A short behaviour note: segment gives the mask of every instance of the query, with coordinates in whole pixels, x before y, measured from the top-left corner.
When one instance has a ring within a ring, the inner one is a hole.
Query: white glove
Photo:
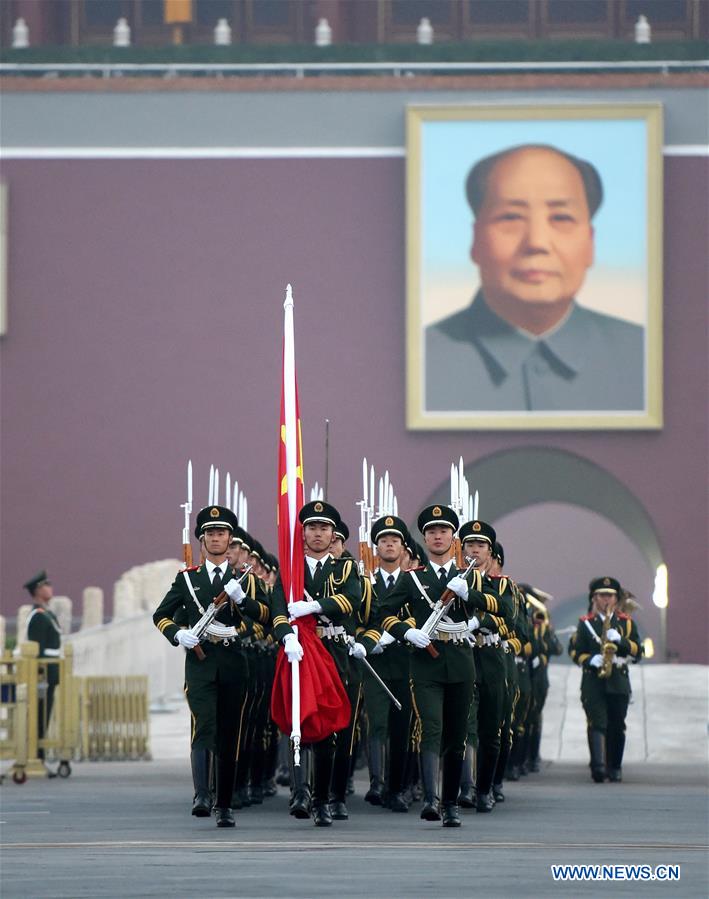
[[[284,637],[283,642],[284,650],[289,662],[295,661],[300,662],[303,657],[303,649],[295,634],[291,633]]]
[[[237,579],[233,578],[224,585],[224,590],[232,601],[233,601],[239,606],[247,595],[239,583]]]
[[[297,618],[316,613],[322,612],[322,608],[319,602],[315,600],[301,600],[293,603],[288,606],[288,611],[291,618]]]
[[[536,656],[532,658],[531,665],[533,669],[534,669],[538,668],[541,662],[539,656]]]
[[[380,640],[370,651],[370,655],[378,655],[383,653],[384,647]]]
[[[455,575],[447,584],[447,588],[450,590],[462,599],[468,599],[469,586],[463,577],[459,575]]]
[[[609,628],[606,635],[608,640],[616,644],[620,642],[621,636],[620,632],[613,628]]]
[[[602,667],[603,661],[603,656],[600,654],[596,654],[590,659],[589,664],[591,667],[598,668]]]
[[[362,659],[366,658],[367,654],[366,648],[361,644],[356,642],[349,645],[349,655],[357,659]]]
[[[413,645],[418,648],[424,649],[430,644],[431,640],[429,636],[421,630],[416,628],[409,628],[405,633],[404,638]]]
[[[480,628],[480,623],[477,617],[474,616],[467,621],[467,626],[470,633],[472,633]]]
[[[192,649],[199,643],[199,639],[187,629],[179,629],[175,637],[175,642],[187,649]]]
[[[379,639],[379,643],[383,648],[396,642],[396,640],[388,631],[384,631]]]

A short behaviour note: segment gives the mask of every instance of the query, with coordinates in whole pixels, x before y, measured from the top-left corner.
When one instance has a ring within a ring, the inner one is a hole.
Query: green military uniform
[[[319,611],[310,610],[305,614],[313,614],[316,619],[316,631],[333,660],[346,690],[350,686],[351,674],[349,651],[348,626],[354,634],[353,616],[357,615],[361,602],[361,590],[357,566],[351,558],[335,559],[329,554],[318,560],[305,556],[304,584],[305,604],[316,603]],[[312,809],[315,826],[329,826],[333,823],[329,808],[330,792],[337,737],[333,735],[311,746],[301,746],[301,763],[297,768],[291,764],[291,780],[292,792],[290,812],[296,818],[308,818]],[[299,521],[304,526],[313,521],[332,525],[333,530],[341,520],[337,509],[326,502],[313,501],[300,508]],[[273,598],[285,606],[283,588],[279,577],[274,585]],[[298,615],[298,600],[289,611]]]
[[[207,634],[201,644],[203,660],[193,651],[187,652],[185,658],[185,692],[192,718],[191,755],[195,793],[194,815],[208,815],[207,783],[208,773],[207,752],[215,753],[217,761],[216,803],[219,826],[233,826],[230,812],[238,747],[247,693],[248,665],[240,639],[247,627],[244,615],[254,621],[267,622],[272,614],[257,580],[251,573],[241,586],[245,594],[238,609],[233,602],[226,601],[214,622],[234,628],[234,635],[224,639]],[[172,645],[176,643],[181,621],[185,621],[190,628],[196,624],[213,600],[235,574],[225,561],[218,566],[208,562],[179,573],[168,592],[153,614],[154,624]],[[199,511],[196,530],[199,534],[211,527],[234,529],[237,520],[228,508],[213,506]],[[292,631],[286,622],[280,629],[279,638]]]
[[[428,820],[439,820],[437,789],[439,758],[443,759],[442,799],[444,808],[444,825],[458,827],[457,800],[465,751],[469,709],[473,698],[475,678],[475,662],[468,636],[467,621],[479,610],[498,609],[496,593],[484,588],[482,575],[474,570],[468,580],[469,586],[465,599],[456,596],[439,626],[431,635],[437,658],[420,649],[411,655],[410,671],[415,712],[421,721],[421,756],[425,804],[421,816]],[[443,567],[429,562],[421,572],[403,572],[389,594],[380,599],[381,626],[394,637],[403,640],[411,628],[420,631],[452,578],[459,574],[451,558]],[[439,505],[424,509],[418,519],[422,534],[429,526],[446,525],[457,531],[458,519],[453,511]],[[407,605],[411,616],[402,621],[400,614]]]
[[[39,603],[34,603],[27,619],[27,640],[39,643],[39,659],[58,659],[61,655],[61,628],[55,615],[50,609]],[[40,674],[38,705],[38,740],[42,742],[48,729],[53,707],[54,694],[59,681],[59,665],[50,663],[46,665],[44,674]],[[50,583],[45,572],[43,571],[23,585],[33,596],[36,590],[43,585]],[[46,756],[43,745],[38,745],[37,755],[41,760]]]
[[[579,620],[575,636],[572,658],[583,669],[581,685],[581,698],[587,722],[592,778],[599,783],[607,777],[615,782],[620,780],[625,741],[625,720],[631,690],[627,663],[640,661],[642,649],[636,625],[631,618],[621,613],[612,612],[609,622],[601,615],[592,612]],[[598,663],[598,657],[604,654],[603,632],[604,622],[620,636],[614,643],[616,650],[609,677],[601,677],[602,668]],[[620,595],[620,585],[614,578],[605,577],[591,581],[590,594],[608,589]]]

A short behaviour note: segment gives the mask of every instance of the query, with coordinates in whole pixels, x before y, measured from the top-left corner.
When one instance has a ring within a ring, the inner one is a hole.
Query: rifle
[[[457,597],[455,593],[447,588],[436,603],[431,613],[420,629],[430,637]],[[464,573],[463,578],[467,579],[468,575],[477,567],[477,560],[472,558],[468,567]],[[429,654],[434,658],[438,658],[440,655],[431,642],[426,648]]]
[[[227,599],[227,593],[223,590],[210,604],[198,621],[188,630],[196,637],[201,640],[208,630]],[[206,658],[205,654],[198,643],[193,650],[201,662]],[[237,583],[241,584],[244,579],[252,569],[253,565],[248,565],[244,570]]]

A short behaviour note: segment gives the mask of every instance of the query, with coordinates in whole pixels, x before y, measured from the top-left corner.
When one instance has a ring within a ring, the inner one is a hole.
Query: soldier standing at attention
[[[628,662],[639,662],[642,652],[641,644],[636,625],[627,615],[614,611],[622,589],[617,579],[606,576],[591,580],[589,587],[589,596],[593,605],[590,613],[579,620],[571,654],[576,664],[582,667],[581,698],[587,721],[591,774],[594,782],[601,783],[606,779],[616,783],[622,781],[622,764],[625,742],[625,721],[630,693]]]
[[[414,706],[421,723],[421,762],[425,804],[420,814],[424,820],[441,821],[438,789],[439,763],[443,760],[442,795],[442,822],[444,827],[458,827],[461,823],[457,802],[466,743],[469,710],[473,697],[475,674],[473,652],[468,639],[470,629],[477,629],[479,623],[475,614],[492,603],[497,609],[497,599],[491,588],[483,594],[482,574],[474,570],[466,581],[455,567],[453,540],[459,524],[456,512],[443,505],[434,505],[424,509],[417,519],[430,561],[422,572],[410,571],[402,573],[391,591],[380,599],[381,626],[395,638],[404,640],[417,650],[411,657],[411,676]],[[431,634],[422,629],[439,599],[447,588],[455,594],[455,600]],[[403,621],[400,616],[407,604],[411,615]],[[433,644],[436,658],[426,648]]]
[[[53,612],[49,609],[48,604],[53,595],[52,586],[44,570],[23,585],[31,595],[33,602],[33,607],[27,619],[27,640],[39,643],[39,659],[58,659],[61,655],[61,627]],[[42,742],[48,729],[52,711],[54,695],[59,679],[59,664],[46,664],[46,676],[40,680],[38,706],[38,740]],[[43,746],[38,746],[37,757],[44,760],[45,752]],[[47,771],[49,777],[54,777],[55,773]]]
[[[218,827],[233,827],[235,823],[231,807],[237,749],[247,689],[248,667],[238,635],[228,641],[209,634],[201,645],[202,659],[193,651],[199,642],[189,629],[181,628],[174,618],[187,621],[192,628],[213,600],[225,591],[229,600],[218,614],[219,623],[240,628],[243,622],[241,610],[254,621],[268,622],[270,615],[268,606],[256,598],[257,579],[249,574],[242,587],[236,580],[227,558],[231,537],[237,526],[236,517],[229,508],[213,505],[198,512],[195,529],[203,544],[205,557],[203,564],[181,572],[153,615],[154,624],[172,644],[181,645],[187,650],[185,662],[185,692],[192,716],[191,757],[195,794],[192,813],[198,817],[208,817],[211,813],[209,790],[208,751],[216,754],[216,822]],[[285,618],[274,630],[289,654],[303,652]]]

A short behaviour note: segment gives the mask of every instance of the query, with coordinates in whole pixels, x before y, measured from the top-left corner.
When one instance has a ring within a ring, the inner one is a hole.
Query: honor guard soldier
[[[579,620],[573,645],[572,658],[583,669],[581,685],[581,698],[587,722],[591,775],[594,782],[601,783],[607,778],[614,783],[622,781],[622,764],[625,742],[625,721],[630,693],[628,663],[639,661],[643,652],[635,623],[627,615],[614,611],[622,589],[617,579],[606,576],[591,580],[589,587],[589,597],[592,607],[590,613]]]
[[[325,501],[312,501],[302,506],[299,514],[305,548],[304,599],[293,602],[285,612],[295,619],[310,615],[316,618],[316,631],[333,660],[346,690],[350,676],[349,643],[345,622],[360,610],[361,592],[357,567],[352,559],[335,560],[331,552],[335,529],[341,519],[336,508]],[[301,747],[300,766],[291,765],[292,800],[290,806],[290,814],[297,818],[308,818],[312,814],[315,826],[331,826],[333,821],[329,806],[330,788],[336,744],[335,733],[309,747]],[[273,597],[285,604],[280,578],[274,586]]]
[[[374,805],[385,804],[392,812],[408,812],[409,805],[404,795],[412,712],[411,692],[409,682],[410,647],[385,631],[370,654],[371,665],[389,688],[401,705],[401,710],[397,709],[373,677],[365,677],[364,688],[368,725],[368,748],[370,788],[364,799]],[[379,566],[373,576],[375,595],[378,603],[392,592],[402,574],[403,559],[410,536],[404,520],[394,515],[386,515],[374,522],[370,531],[371,544],[376,547]],[[405,604],[397,615],[404,622],[411,617],[411,610]]]
[[[192,813],[198,817],[208,817],[211,813],[209,790],[209,752],[216,755],[216,822],[218,827],[233,827],[235,823],[231,809],[237,749],[247,688],[248,668],[238,633],[243,623],[242,612],[254,621],[269,621],[269,607],[257,598],[257,579],[249,574],[242,586],[229,566],[227,556],[231,537],[238,523],[231,509],[215,505],[202,509],[197,515],[195,532],[203,544],[204,563],[181,572],[153,615],[154,623],[170,643],[183,646],[187,650],[185,661],[185,692],[192,717],[191,760],[195,794]],[[207,632],[203,643],[191,631],[212,602],[225,591],[229,600],[218,613],[219,624],[231,629],[233,636],[221,637]],[[296,641],[291,629],[286,623],[277,629],[278,639]],[[181,628],[175,620],[187,620],[189,628]]]
[[[422,571],[412,570],[401,574],[390,592],[380,599],[381,625],[388,633],[416,648],[410,659],[414,709],[421,722],[421,763],[425,803],[420,816],[425,820],[442,820],[438,792],[439,763],[442,757],[442,785],[443,827],[458,827],[461,823],[457,802],[466,743],[468,717],[474,693],[475,665],[469,638],[470,627],[477,629],[479,623],[475,615],[492,603],[497,609],[497,599],[492,589],[485,596],[481,572],[472,571],[467,581],[455,567],[453,541],[459,522],[455,512],[442,504],[425,507],[418,517],[418,523],[430,561]],[[447,589],[456,595],[445,615],[429,633],[427,621],[436,610],[436,604]],[[402,621],[401,614],[407,605],[411,615]]]
[[[53,612],[49,609],[48,604],[53,595],[52,585],[45,571],[42,571],[23,585],[31,595],[33,604],[26,623],[27,640],[39,643],[39,659],[57,659],[61,656],[61,627]],[[57,661],[46,665],[46,674],[39,679],[38,715],[38,739],[41,743],[48,729],[53,706],[54,695],[59,679],[59,666]],[[45,751],[43,746],[38,745],[37,756],[44,761]],[[48,776],[53,777],[54,773],[48,771]]]
[[[494,565],[495,528],[483,521],[475,520],[462,525],[459,535],[464,555],[476,560],[481,584],[480,589],[484,602],[477,612],[475,621],[471,623],[471,631],[475,638],[475,663],[478,707],[477,712],[478,745],[476,787],[476,812],[490,812],[494,807],[492,788],[498,761],[505,710],[507,668],[503,641],[513,636],[514,606],[512,585],[506,577],[492,578],[485,573]]]

